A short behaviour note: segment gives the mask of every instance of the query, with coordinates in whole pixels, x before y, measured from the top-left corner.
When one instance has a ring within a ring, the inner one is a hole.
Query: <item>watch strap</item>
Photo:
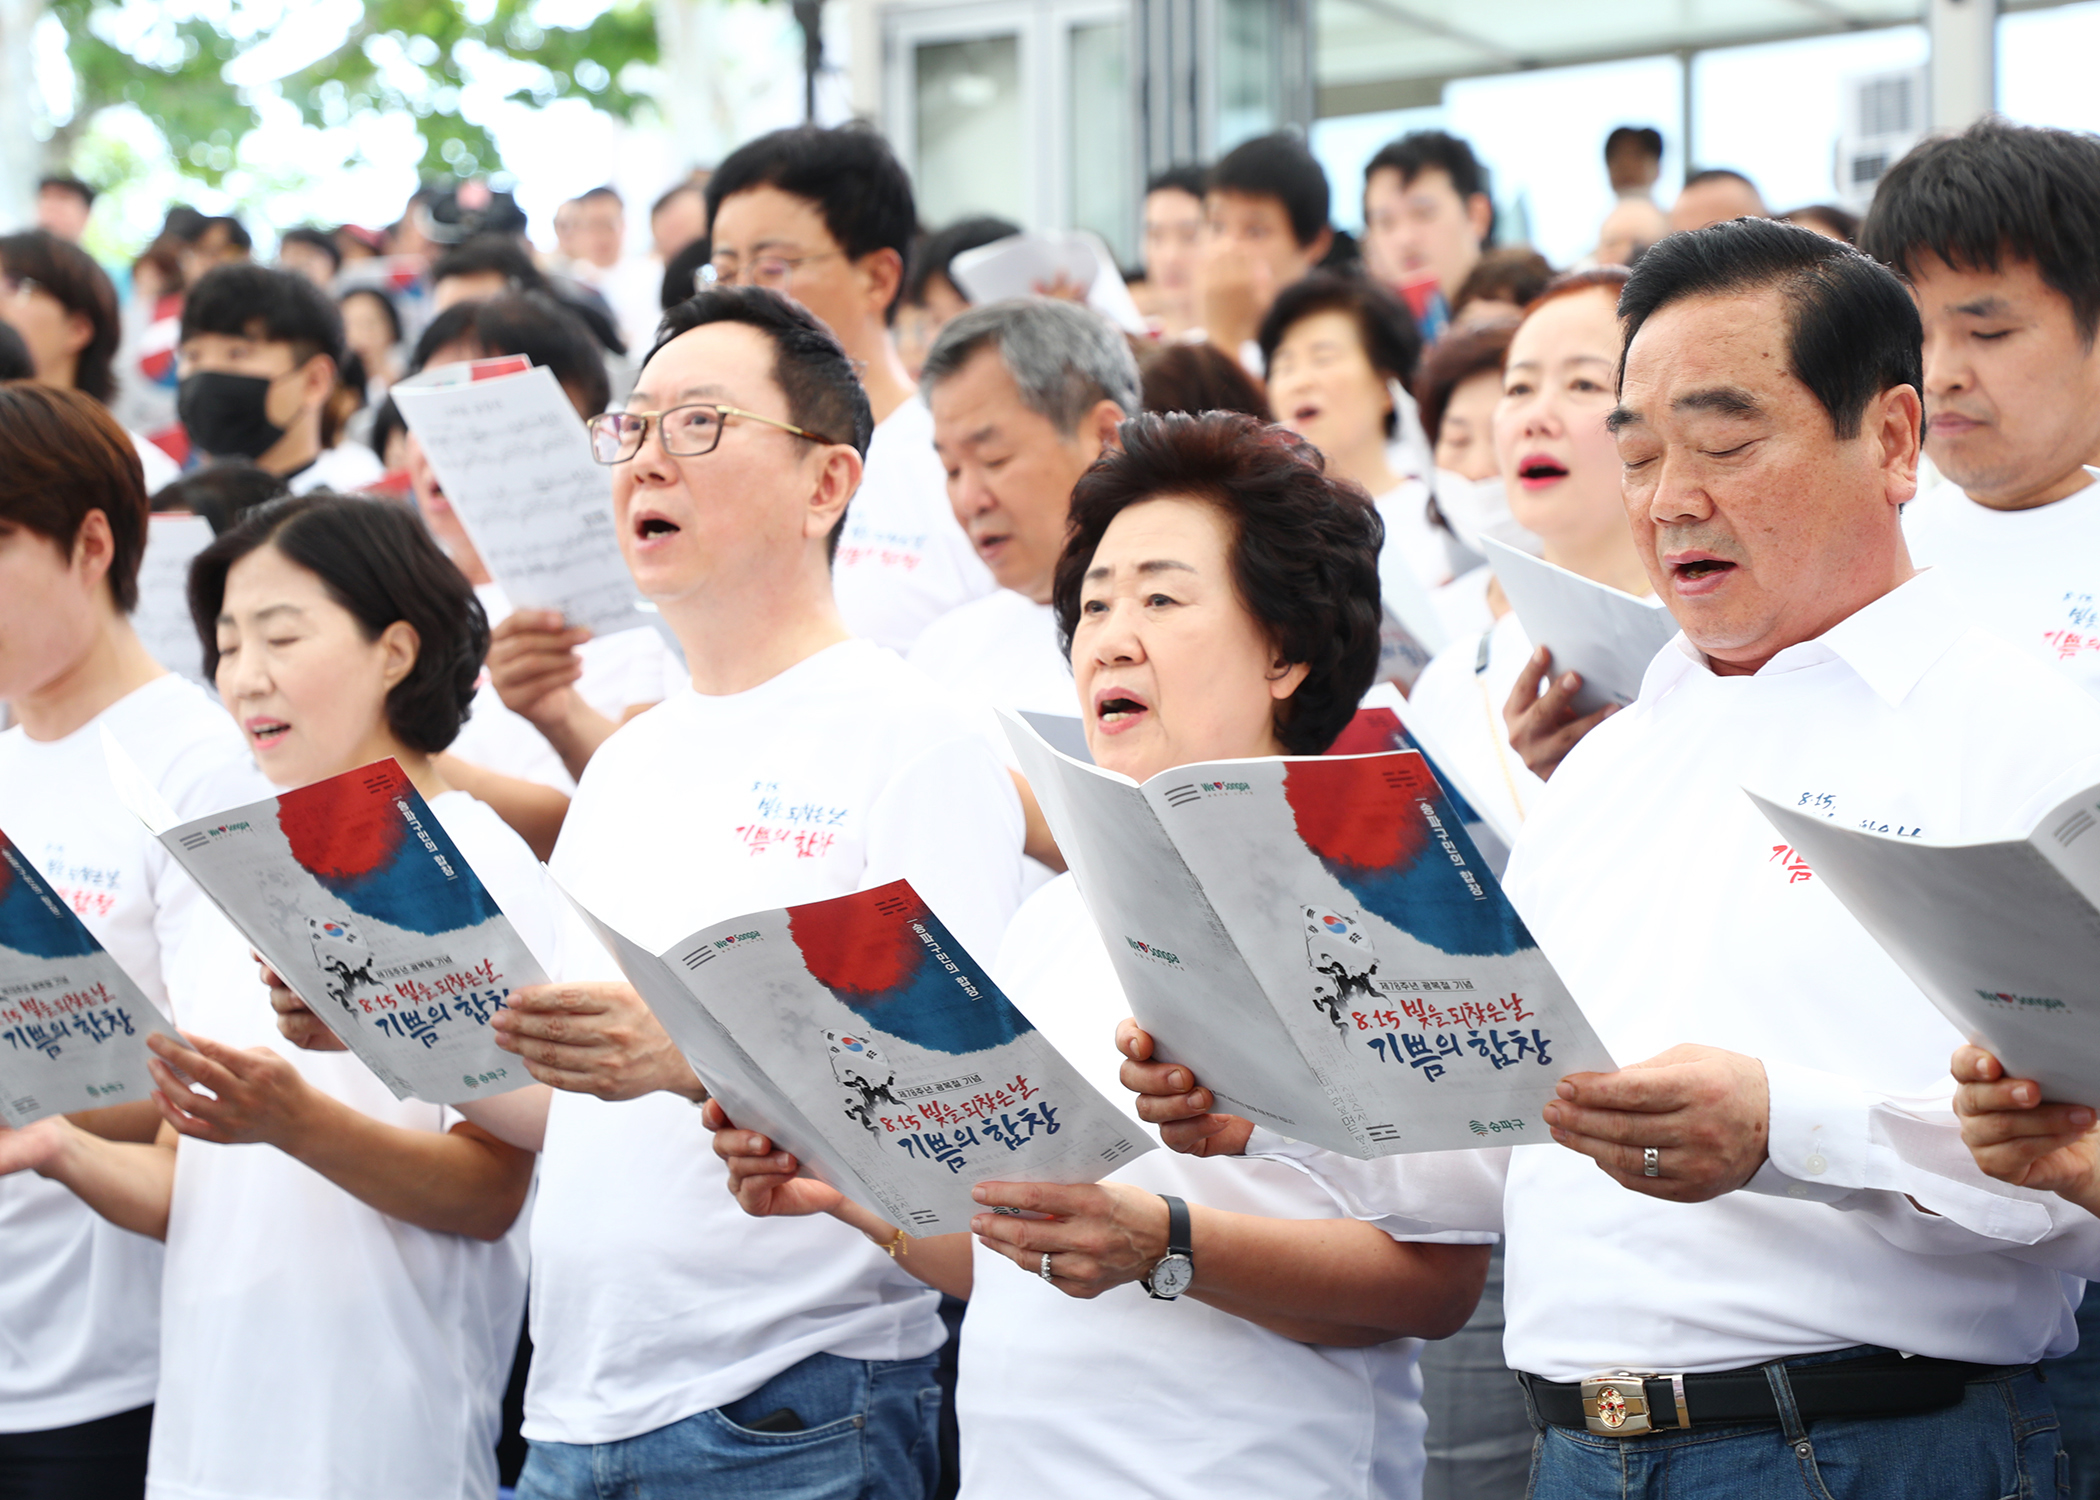
[[[1167,1254],[1192,1258],[1192,1230],[1190,1210],[1185,1200],[1177,1196],[1161,1194],[1169,1213]]]

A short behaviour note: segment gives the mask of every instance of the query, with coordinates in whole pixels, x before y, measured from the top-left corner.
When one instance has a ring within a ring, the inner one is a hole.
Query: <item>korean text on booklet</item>
[[[1578,714],[1587,714],[1607,705],[1632,703],[1653,657],[1679,632],[1675,618],[1656,601],[1645,600],[1584,577],[1489,538],[1480,539],[1488,561],[1532,643],[1551,648],[1555,675],[1574,670],[1583,678],[1573,703]]]
[[[1779,834],[1775,854],[1790,847],[1810,879],[1821,880],[1955,1027],[1999,1056],[2009,1076],[2035,1079],[2050,1100],[2100,1105],[2100,830],[2100,786],[2077,794],[2043,815],[2025,840],[1932,844],[1891,825],[1848,827],[1809,807],[1785,805],[1749,794]]]
[[[1419,752],[1237,760],[1172,768],[1143,783],[1059,755],[1010,713],[1001,719],[1111,955],[1137,1021],[1154,1037],[1161,1059],[1187,1064],[1227,1111],[1309,1143],[1361,1158],[1550,1139],[1537,1111],[1564,1074],[1616,1066],[1486,867]]]
[[[93,1109],[149,1098],[152,1087],[144,1036],[151,1032],[173,1035],[154,1006],[12,841],[0,830],[0,1044],[0,1118],[18,1128],[46,1115]]]
[[[514,988],[547,981],[542,968],[398,764],[390,758],[255,803],[192,821],[174,822],[135,765],[107,735],[103,742],[117,792],[284,982],[395,1095],[443,1104],[497,1095],[532,1082],[517,1058],[498,1049],[487,1024]]]
[[[582,913],[737,1127],[759,1131],[801,1160],[806,1171],[916,1236],[965,1230],[976,1212],[970,1189],[986,1180],[1091,1183],[1150,1149],[1150,1143],[1043,1038],[904,880],[840,897],[746,916],[700,930],[655,956],[586,910]]]
[[[612,511],[610,470],[594,461],[582,421],[550,369],[484,361],[431,368],[394,386],[392,396],[491,575],[515,608],[559,611],[570,625],[584,625],[600,636],[654,624],[656,616],[644,608],[620,553]]]

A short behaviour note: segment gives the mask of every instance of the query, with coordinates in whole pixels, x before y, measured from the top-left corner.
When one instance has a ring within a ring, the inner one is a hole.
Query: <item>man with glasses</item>
[[[614,469],[614,516],[629,569],[683,646],[693,684],[606,739],[584,772],[550,866],[570,893],[653,951],[717,920],[908,879],[972,952],[992,952],[1018,899],[1022,821],[1014,786],[990,749],[926,678],[879,645],[850,637],[832,597],[831,560],[874,422],[847,354],[807,310],[765,289],[717,286],[674,308],[625,408],[590,423],[593,452]],[[533,1227],[533,1363],[524,1427],[533,1449],[518,1490],[525,1500],[761,1494],[811,1500],[920,1500],[935,1483],[937,1299],[895,1254],[829,1217],[755,1220],[738,1210],[697,1108],[705,1089],[616,970],[594,951],[598,965],[515,995],[496,1028],[538,1080],[553,1085]]]
[[[837,608],[850,632],[902,652],[930,621],[996,586],[948,509],[942,465],[933,452],[932,421],[897,353],[890,329],[917,220],[910,179],[879,134],[861,125],[829,129],[807,126],[773,132],[739,147],[718,168],[706,187],[716,284],[767,287],[805,306],[837,337],[861,378],[876,424],[861,482],[844,519],[834,570]]]

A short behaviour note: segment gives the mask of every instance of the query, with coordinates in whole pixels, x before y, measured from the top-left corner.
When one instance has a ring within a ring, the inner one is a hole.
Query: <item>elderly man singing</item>
[[[1742,788],[1894,835],[1947,840],[2021,835],[2054,802],[2100,778],[2100,708],[2042,665],[1968,625],[1955,592],[1907,558],[1897,509],[1914,491],[1921,412],[1920,323],[1901,281],[1847,247],[1777,222],[1736,221],[1662,241],[1625,287],[1617,434],[1629,517],[1645,566],[1683,631],[1650,665],[1637,701],[1595,730],[1560,767],[1526,826],[1507,871],[1511,898],[1625,1070],[1564,1078],[1541,1111],[1559,1145],[1355,1163],[1204,1111],[1213,1100],[1183,1066],[1151,1063],[1151,1038],[1124,1023],[1125,1079],[1177,1147],[1205,1154],[1238,1149],[1297,1161],[1353,1213],[1393,1227],[1501,1227],[1508,1237],[1506,1356],[1527,1389],[1538,1428],[1534,1496],[1992,1496],[2054,1492],[2058,1422],[2030,1366],[2073,1342],[2078,1268],[2100,1256],[2100,1224],[2062,1200],[1990,1182],[1961,1147],[1943,1068],[1955,1033],[1758,812]]]

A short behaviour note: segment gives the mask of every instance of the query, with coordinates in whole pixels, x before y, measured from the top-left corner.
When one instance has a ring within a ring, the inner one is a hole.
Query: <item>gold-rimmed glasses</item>
[[[727,418],[733,417],[760,422],[821,445],[833,444],[835,440],[802,427],[737,407],[713,403],[691,403],[663,411],[608,411],[586,422],[593,458],[602,465],[613,465],[630,459],[639,451],[651,422],[656,422],[665,453],[678,457],[706,456],[718,446]]]

